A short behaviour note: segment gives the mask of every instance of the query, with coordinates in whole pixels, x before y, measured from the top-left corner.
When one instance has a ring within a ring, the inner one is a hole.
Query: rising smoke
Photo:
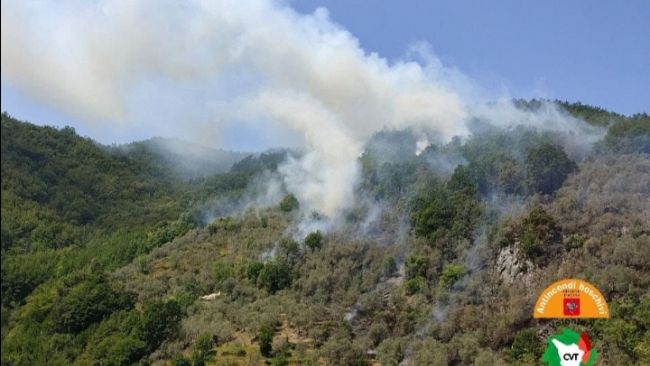
[[[227,127],[254,123],[268,128],[297,132],[305,154],[289,160],[279,169],[285,187],[297,196],[306,212],[316,211],[333,218],[352,204],[359,175],[358,158],[371,134],[385,128],[400,129],[410,127],[417,131],[429,131],[419,139],[414,151],[421,152],[429,142],[430,131],[443,142],[469,133],[467,122],[479,116],[496,124],[549,126],[547,120],[559,121],[558,128],[567,128],[577,123],[549,107],[535,113],[514,108],[510,102],[487,106],[468,96],[466,78],[451,68],[446,67],[421,45],[412,49],[409,56],[419,61],[402,60],[392,63],[374,53],[366,52],[354,36],[331,20],[326,9],[321,8],[308,15],[298,14],[283,2],[259,0],[201,1],[60,1],[48,3],[19,0],[2,0],[2,78],[35,98],[91,123],[112,123],[129,128],[146,126],[153,134],[192,134],[199,142],[218,144],[221,132]]]

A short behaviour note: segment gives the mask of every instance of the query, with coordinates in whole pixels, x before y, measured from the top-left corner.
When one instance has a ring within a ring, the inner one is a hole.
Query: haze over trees
[[[564,323],[531,319],[533,297],[556,278],[580,277],[597,285],[609,301],[612,319],[580,322],[571,326],[588,332],[602,360],[625,365],[650,365],[650,119],[647,114],[625,116],[587,105],[558,102],[567,112],[603,129],[604,136],[579,157],[560,132],[478,125],[470,136],[443,144],[431,143],[416,155],[414,131],[386,130],[375,134],[359,158],[362,178],[354,194],[359,198],[334,228],[311,227],[296,230],[304,206],[292,192],[283,191],[272,204],[256,206],[250,195],[262,177],[272,177],[287,158],[298,151],[280,150],[252,155],[211,151],[208,156],[221,156],[220,165],[200,157],[179,171],[171,166],[184,158],[159,150],[158,140],[108,147],[77,135],[72,128],[39,127],[3,114],[1,124],[2,209],[1,226],[2,365],[247,365],[251,364],[412,365],[537,365],[544,346],[544,334],[558,331]],[[541,101],[517,101],[519,108],[536,109]],[[317,224],[320,213],[308,212]]]

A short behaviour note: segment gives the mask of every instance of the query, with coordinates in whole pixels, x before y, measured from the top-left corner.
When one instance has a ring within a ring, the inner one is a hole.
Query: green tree
[[[279,205],[280,209],[284,212],[290,212],[295,210],[299,208],[299,203],[295,196],[292,194],[288,194],[281,200]]]
[[[413,201],[412,206],[411,217],[416,235],[429,238],[433,240],[448,235],[455,238],[469,238],[482,213],[478,190],[468,167],[458,166],[447,183],[443,187],[433,182],[431,186],[421,191]]]
[[[180,306],[174,299],[166,301],[156,300],[146,304],[141,316],[139,333],[141,339],[145,340],[149,346],[149,350],[153,350],[159,346],[163,341],[170,338],[176,334],[182,315],[182,310]]]
[[[264,269],[264,263],[256,261],[249,264],[246,270],[246,276],[251,282],[256,283],[257,283],[260,272]]]
[[[416,276],[416,277],[408,279],[405,283],[405,290],[407,295],[413,295],[421,291],[425,286],[425,280],[424,278],[420,276]]]
[[[194,366],[204,366],[207,360],[211,355],[214,351],[213,350],[215,344],[212,336],[208,334],[202,334],[196,341],[193,347],[192,360]]]
[[[416,255],[412,254],[407,257],[405,261],[405,274],[408,279],[419,277],[426,278],[431,264],[430,260],[426,256],[420,255]]]
[[[258,286],[266,289],[268,293],[272,294],[291,285],[292,279],[292,275],[291,268],[285,260],[281,259],[276,259],[276,260],[266,263],[259,273],[257,280]]]
[[[272,347],[273,337],[275,332],[274,328],[268,325],[263,325],[258,334],[258,338],[260,350],[261,354],[265,357],[270,357],[272,354]]]
[[[535,330],[531,329],[525,329],[517,332],[509,352],[509,356],[514,360],[521,361],[525,359],[538,359],[543,351],[543,346],[536,334]]]
[[[316,231],[307,235],[304,241],[305,245],[310,248],[312,252],[322,247],[323,237],[320,231]]]
[[[445,266],[441,274],[440,279],[440,285],[445,288],[449,288],[463,276],[465,272],[464,266],[457,264],[450,264]]]
[[[172,361],[172,366],[192,366],[192,365],[189,359],[182,354],[177,354]]]
[[[70,287],[64,286],[58,289],[58,297],[55,304],[52,308],[50,316],[54,323],[55,330],[62,332],[76,333],[86,328],[91,324],[99,322],[116,310],[128,308],[132,305],[132,300],[127,294],[114,291],[106,280],[103,275],[90,275],[84,279]]]
[[[528,179],[528,185],[531,191],[546,194],[550,194],[554,192],[561,186],[568,175],[577,169],[577,165],[572,161],[568,157],[562,148],[552,144],[545,143],[528,151],[525,162]]]
[[[522,230],[520,242],[520,246],[524,254],[528,257],[532,259],[540,258],[546,254],[549,246],[561,240],[561,233],[559,228],[552,216],[547,213],[541,206],[536,206],[522,222],[521,229]]]

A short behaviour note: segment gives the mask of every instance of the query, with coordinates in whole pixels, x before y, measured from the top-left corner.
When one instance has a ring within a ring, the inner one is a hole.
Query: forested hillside
[[[532,307],[539,292],[556,279],[579,277],[594,283],[609,301],[612,320],[573,321],[572,328],[588,331],[599,354],[598,365],[650,365],[650,117],[646,114],[626,116],[585,105],[557,102],[565,111],[602,131],[594,145],[581,136],[522,126],[508,128],[477,124],[469,136],[442,143],[431,143],[415,154],[416,135],[412,130],[385,130],[374,135],[359,158],[362,182],[355,188],[356,202],[335,225],[303,228],[300,201],[283,186],[267,189],[284,162],[302,152],[281,150],[254,155],[198,150],[193,156],[160,150],[161,139],[121,146],[102,146],[68,128],[39,127],[3,114],[1,124],[2,213],[2,365],[370,365],[538,365],[546,337],[568,322],[532,319]],[[519,108],[534,110],[540,101],[516,101]],[[310,224],[327,221],[319,212],[312,212]],[[177,151],[192,150],[182,144]]]

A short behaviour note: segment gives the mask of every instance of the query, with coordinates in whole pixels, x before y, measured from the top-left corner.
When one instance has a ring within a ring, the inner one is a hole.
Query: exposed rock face
[[[524,258],[523,256],[517,248],[517,242],[516,244],[501,249],[497,258],[496,265],[496,269],[505,284],[511,284],[517,281],[529,282],[532,269],[534,268],[534,264],[529,260]]]

